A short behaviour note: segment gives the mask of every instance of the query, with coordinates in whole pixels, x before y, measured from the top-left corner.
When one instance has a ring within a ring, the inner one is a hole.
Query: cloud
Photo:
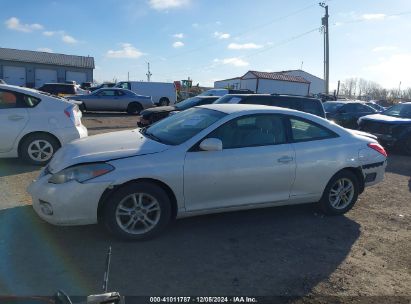
[[[377,13],[375,14],[365,14],[361,15],[361,19],[364,20],[382,20],[386,18],[386,15],[381,13]]]
[[[13,30],[29,33],[35,30],[39,30],[43,29],[43,26],[39,24],[35,23],[31,24],[22,24],[19,19],[15,17],[11,17],[5,21],[5,24],[8,29]]]
[[[37,48],[37,51],[44,52],[53,53],[53,50],[49,48]]]
[[[122,49],[118,50],[111,50],[107,51],[106,56],[106,57],[111,58],[131,58],[136,59],[145,54],[143,53],[130,44],[128,43],[124,43],[122,44],[121,45]]]
[[[409,76],[409,72],[411,69],[411,53],[400,53],[384,58],[380,58],[381,62],[364,68],[365,71],[369,72],[369,78],[378,82],[383,86],[389,88],[398,87],[399,82],[402,82],[403,87],[411,87],[411,80]]]
[[[378,46],[371,50],[374,52],[378,52],[391,51],[396,50],[399,48],[395,46]]]
[[[48,36],[49,36],[49,37],[54,35],[56,33],[53,31],[45,31],[44,30],[43,35]]]
[[[172,36],[179,39],[180,39],[184,38],[184,34],[182,33],[177,33]]]
[[[68,44],[75,44],[79,42],[73,37],[69,35],[65,34],[62,37],[62,41]]]
[[[226,33],[218,32],[214,32],[214,37],[215,37],[219,39],[226,39],[230,38],[230,34]]]
[[[213,59],[214,63],[221,63],[238,67],[248,66],[249,64],[250,63],[244,60],[239,57],[230,57],[232,58],[218,59]]]
[[[148,3],[150,7],[156,10],[164,10],[177,8],[187,6],[189,3],[190,5],[190,0],[149,0]]]
[[[175,42],[171,45],[175,48],[179,48],[184,46],[184,43],[180,41],[177,41]]]
[[[236,50],[251,49],[258,49],[263,48],[263,45],[258,45],[254,43],[245,43],[243,44],[231,43],[228,45],[228,49]]]

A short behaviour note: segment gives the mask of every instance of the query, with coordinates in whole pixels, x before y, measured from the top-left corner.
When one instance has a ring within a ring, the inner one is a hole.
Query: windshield
[[[328,102],[324,102],[323,105],[325,112],[332,113],[333,113],[335,112],[345,104],[342,103]]]
[[[377,104],[370,102],[365,104],[367,105],[378,111],[383,111],[384,109],[384,108]]]
[[[185,111],[179,112],[179,113],[168,117],[162,120],[148,128],[141,131],[146,137],[165,144],[172,145],[178,145],[186,141],[227,115],[226,113],[203,108],[192,108]]]
[[[180,103],[176,104],[176,109],[177,109],[181,111],[192,107],[198,104],[198,102],[202,99],[197,97],[193,97],[182,101]]]
[[[240,103],[240,102],[243,98],[238,96],[228,95],[227,95],[220,98],[213,103],[218,104],[224,104],[231,103],[235,104]]]
[[[228,90],[224,89],[220,89],[216,90],[209,90],[202,93],[197,96],[223,96],[227,94],[228,92]]]
[[[399,104],[391,107],[382,113],[382,114],[395,117],[407,118],[411,118],[411,104]]]

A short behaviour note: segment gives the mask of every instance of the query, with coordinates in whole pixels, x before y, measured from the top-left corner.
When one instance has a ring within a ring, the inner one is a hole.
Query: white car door
[[[312,199],[314,201],[320,198],[324,190],[326,185],[333,175],[351,158],[353,162],[357,158],[358,152],[354,147],[350,147],[348,143],[344,143],[338,135],[332,131],[311,121],[306,120],[298,117],[289,117],[291,130],[292,144],[296,154],[296,172],[295,181],[291,193],[290,200],[307,199]],[[352,156],[346,152],[351,150]]]
[[[15,144],[17,139],[29,120],[29,116],[26,108],[20,106],[24,104],[23,98],[21,94],[17,94],[12,91],[0,89],[0,152],[7,152],[12,150]]]
[[[290,144],[286,143],[286,133],[282,118],[278,115],[256,114],[233,119],[221,126],[206,137],[209,138],[220,138],[223,143],[223,151],[202,151],[195,146],[186,153],[184,168],[184,185],[185,207],[187,211],[201,210],[225,207],[230,207],[260,203],[284,202],[288,201],[295,172],[295,161],[294,152]]]

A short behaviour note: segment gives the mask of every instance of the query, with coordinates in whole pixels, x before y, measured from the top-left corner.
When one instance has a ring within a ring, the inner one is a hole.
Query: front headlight
[[[52,175],[53,176],[49,179],[49,183],[60,184],[75,180],[80,183],[97,177],[106,174],[114,169],[114,167],[106,163],[96,163],[92,164],[88,164],[78,165],[66,168],[57,173]]]

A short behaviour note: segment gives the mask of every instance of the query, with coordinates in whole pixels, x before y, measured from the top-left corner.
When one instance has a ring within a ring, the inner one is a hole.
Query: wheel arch
[[[62,144],[59,138],[55,135],[49,132],[45,131],[35,131],[28,133],[21,137],[18,143],[17,151],[19,158],[21,155],[21,147],[24,140],[31,136],[36,135],[46,135],[51,137],[57,141],[59,145],[59,149],[62,145]]]
[[[164,96],[160,98],[159,99],[159,104],[161,104],[161,101],[164,100],[165,100],[167,105],[170,105],[170,101],[171,102],[169,98],[165,96]]]
[[[361,167],[345,167],[340,170],[333,175],[330,180],[337,174],[343,171],[349,171],[354,174],[357,178],[359,182],[359,194],[360,194],[364,191],[365,187],[365,182]]]
[[[98,204],[97,213],[97,222],[101,223],[104,208],[103,208],[106,201],[119,189],[127,185],[135,183],[143,182],[147,182],[152,183],[158,186],[164,190],[169,198],[171,203],[171,209],[172,219],[176,219],[178,207],[177,204],[177,200],[175,195],[172,189],[165,183],[159,180],[151,178],[139,178],[137,179],[131,180],[121,184],[110,187],[105,190],[101,196]]]
[[[142,111],[143,109],[144,111],[144,108],[141,102],[136,100],[135,100],[128,102],[126,109],[126,112],[129,112],[130,110],[130,106],[131,108],[134,104],[135,105],[139,108],[138,111],[139,111],[138,113]]]

